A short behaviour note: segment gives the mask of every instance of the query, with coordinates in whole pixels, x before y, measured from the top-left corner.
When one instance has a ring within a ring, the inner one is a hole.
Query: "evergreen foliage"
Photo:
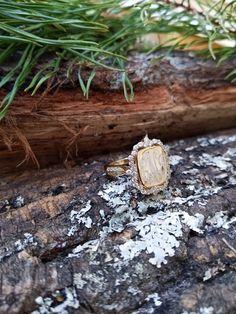
[[[34,95],[41,86],[52,79],[58,71],[63,60],[70,60],[70,67],[66,70],[69,77],[73,64],[91,66],[91,75],[86,83],[78,71],[78,80],[84,95],[88,97],[89,88],[95,75],[96,67],[103,67],[109,70],[122,71],[124,94],[128,101],[133,95],[133,90],[124,66],[126,57],[130,51],[141,47],[149,53],[164,46],[168,48],[167,51],[174,49],[193,49],[207,57],[211,57],[221,62],[233,56],[236,50],[235,44],[236,36],[236,1],[209,1],[197,0],[179,1],[129,0],[125,1],[115,0],[23,0],[0,0],[0,66],[4,66],[14,60],[13,65],[9,71],[1,77],[0,88],[11,84],[10,92],[5,96],[0,105],[0,120],[4,117],[18,90],[22,88]],[[158,42],[154,43],[150,51],[150,46],[137,44],[141,42],[145,35],[155,33],[168,35]],[[41,69],[35,72],[35,66],[43,56],[49,54],[53,57],[40,68]],[[28,77],[33,77],[29,85],[24,87]],[[232,79],[236,72],[232,71]]]

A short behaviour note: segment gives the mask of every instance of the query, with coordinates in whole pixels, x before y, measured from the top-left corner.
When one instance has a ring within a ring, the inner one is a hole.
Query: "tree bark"
[[[49,169],[29,172],[17,177],[6,178],[0,182],[0,228],[1,232],[0,245],[0,269],[1,279],[0,302],[0,313],[81,313],[119,313],[136,314],[152,313],[163,314],[202,313],[232,314],[236,312],[236,230],[235,226],[236,196],[236,178],[235,174],[236,160],[236,129],[202,137],[192,138],[169,143],[170,160],[172,173],[170,183],[166,191],[156,196],[143,196],[132,187],[128,177],[123,177],[110,181],[103,173],[104,164],[113,159],[126,156],[128,152],[116,153],[88,159],[82,164],[67,170],[59,166]]]
[[[122,94],[122,74],[98,69],[88,100],[82,95],[78,84],[76,68],[68,80],[62,70],[54,80],[62,87],[56,92],[42,96],[38,95],[34,97],[22,94],[17,97],[11,107],[7,117],[0,125],[0,153],[1,175],[27,168],[38,166],[43,167],[75,158],[128,148],[147,133],[164,140],[183,137],[236,126],[236,87],[225,77],[235,68],[236,58],[217,67],[213,61],[194,58],[187,54],[175,53],[160,59],[158,54],[149,56],[140,54],[132,56],[127,64],[127,71],[136,91],[134,101],[126,102]],[[85,82],[90,74],[90,69],[85,69],[82,73]]]

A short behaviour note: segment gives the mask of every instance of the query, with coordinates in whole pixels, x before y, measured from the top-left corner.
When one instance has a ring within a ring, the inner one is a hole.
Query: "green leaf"
[[[45,75],[42,77],[41,78],[38,82],[33,91],[31,94],[32,96],[35,95],[35,94],[40,87],[41,87],[44,82],[45,82],[53,76],[53,75],[52,71],[51,73],[49,73]]]
[[[95,69],[93,69],[88,79],[86,86],[86,94],[85,92],[86,99],[88,99],[90,87],[93,79],[95,77],[96,73]]]
[[[81,69],[79,69],[78,74],[79,83],[84,96],[86,96],[87,90],[86,92],[86,87],[83,80],[81,76]]]
[[[127,73],[125,72],[123,72],[122,75],[122,80],[124,95],[127,102],[132,101],[134,97],[133,85],[132,84],[128,77]]]

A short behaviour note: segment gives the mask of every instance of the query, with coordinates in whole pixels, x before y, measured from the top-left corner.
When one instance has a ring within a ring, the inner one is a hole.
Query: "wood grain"
[[[66,79],[62,71],[55,80],[59,82],[63,81],[62,87],[56,92],[42,96],[19,95],[15,100],[6,119],[0,124],[0,153],[1,175],[14,171],[18,172],[22,169],[39,166],[43,167],[85,156],[128,148],[149,132],[150,136],[166,140],[193,135],[236,126],[236,87],[224,78],[234,68],[236,61],[228,62],[218,67],[214,62],[193,58],[186,54],[176,53],[172,55],[156,60],[157,56],[134,55],[127,64],[128,71],[135,88],[135,97],[133,101],[127,103],[122,94],[121,88],[122,84],[120,74],[99,70],[94,80],[89,99],[85,99],[79,88],[75,69],[70,79]],[[84,68],[83,76],[85,81],[91,71]]]
[[[236,130],[206,136],[176,141],[169,143],[172,175],[167,191],[155,197],[143,196],[130,186],[129,177],[121,177],[116,180],[109,180],[104,174],[104,166],[108,161],[126,155],[127,151],[103,155],[98,158],[89,158],[85,162],[70,169],[57,166],[48,169],[29,171],[21,175],[8,177],[0,181],[0,313],[28,313],[41,314],[45,313],[114,314],[146,313],[169,314],[192,313],[215,313],[224,314],[235,313],[236,307],[235,293],[236,289],[236,230],[235,226],[236,184],[235,176],[236,156]],[[160,265],[150,263],[156,252]],[[130,244],[130,250],[123,251]],[[146,221],[145,228],[141,225]],[[140,247],[140,242],[146,246]]]

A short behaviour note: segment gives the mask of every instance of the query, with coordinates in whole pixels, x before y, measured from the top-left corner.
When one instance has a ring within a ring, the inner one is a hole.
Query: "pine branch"
[[[77,64],[79,68],[86,66],[91,67],[91,75],[85,83],[78,72],[78,78],[85,97],[88,97],[89,89],[96,72],[96,67],[103,67],[108,70],[121,71],[124,89],[124,94],[127,100],[133,98],[133,88],[125,70],[125,60],[130,50],[139,48],[147,51],[153,51],[164,46],[169,50],[178,49],[193,49],[207,57],[217,59],[221,62],[232,57],[236,51],[235,45],[236,37],[236,1],[182,0],[184,1],[172,0],[157,1],[153,0],[125,0],[86,1],[82,0],[28,0],[20,1],[10,0],[6,1],[0,0],[0,65],[4,65],[11,60],[15,59],[15,64],[10,71],[3,76],[0,82],[0,87],[4,87],[14,82],[12,90],[5,97],[0,106],[0,120],[4,117],[18,90],[23,88],[34,95],[42,85],[51,82],[60,69],[60,65],[63,60],[67,60],[71,65]],[[147,35],[153,33],[162,34],[163,42],[152,43],[151,49],[145,44],[136,46]],[[52,56],[52,60],[45,63],[39,70],[37,66],[43,56],[48,54]],[[33,77],[29,85],[25,86],[27,79]],[[71,69],[67,68],[65,72],[70,73]]]
[[[193,15],[197,15],[201,16],[205,19],[209,19],[210,18],[211,23],[218,27],[222,27],[221,23],[217,20],[217,15],[220,16],[220,14],[226,13],[228,18],[228,14],[232,9],[232,13],[236,13],[236,2],[234,1],[227,3],[226,2],[221,0],[217,3],[213,3],[209,6],[206,5],[204,0],[202,4],[201,1],[197,1],[185,0],[181,1],[180,3],[174,0],[164,0],[165,3],[172,5],[176,7],[180,7],[182,8]],[[230,25],[231,26],[227,28],[229,29],[230,33],[236,34],[236,30]],[[219,5],[219,9],[217,10],[216,11],[217,4]],[[234,17],[234,22],[236,18],[236,14]]]

